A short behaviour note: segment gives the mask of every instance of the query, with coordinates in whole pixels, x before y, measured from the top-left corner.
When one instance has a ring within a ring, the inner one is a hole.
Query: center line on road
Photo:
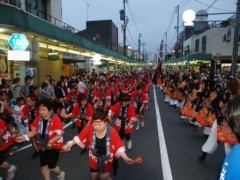
[[[162,169],[163,175],[163,179],[166,180],[173,180],[172,173],[169,160],[167,148],[164,134],[163,130],[161,117],[156,95],[155,84],[153,87],[154,93],[153,91],[154,95],[155,109],[156,113],[157,125],[158,132],[159,144],[161,160]]]

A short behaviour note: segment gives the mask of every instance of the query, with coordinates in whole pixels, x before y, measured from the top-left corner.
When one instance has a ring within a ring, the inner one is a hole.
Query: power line
[[[217,1],[218,0],[215,0],[211,3],[213,4],[210,4],[208,8],[207,7],[206,11],[210,9]]]
[[[136,47],[136,45],[127,38],[126,39],[128,45],[126,46]]]
[[[175,11],[174,11],[171,18],[170,22],[166,31],[167,32],[168,32],[173,22],[174,17],[175,15]]]
[[[127,32],[128,32],[131,39],[134,45],[137,46],[137,44],[132,35],[128,27],[127,28]]]
[[[179,5],[181,7],[183,7],[187,5],[191,0],[182,0],[181,4],[180,2]]]
[[[89,6],[94,8],[100,12],[100,10],[102,14],[103,13],[108,16],[113,17],[119,17],[115,14],[111,13],[107,11],[105,10],[107,9],[100,8],[96,6],[92,3],[91,3],[87,0],[82,0],[86,2],[85,3],[89,5]]]
[[[163,40],[165,36],[165,35],[169,30],[173,22],[174,17],[175,15],[175,11],[173,11],[173,13],[168,26],[166,31],[164,33],[162,37]]]
[[[225,11],[228,12],[232,10],[228,10],[220,8],[218,8],[213,6],[210,8],[220,11]],[[199,0],[193,0],[196,2],[204,6],[209,7],[209,4],[207,4]]]
[[[99,4],[96,3],[96,2],[92,0],[84,0],[86,3],[99,11],[100,11],[106,15],[113,17],[112,16],[119,18],[118,17],[120,16],[118,15],[117,15],[111,11],[105,8],[103,9],[104,8],[100,8]],[[135,18],[132,10],[129,3],[127,1],[127,5],[131,16],[134,23],[135,27],[138,31],[140,31]],[[131,44],[132,42],[136,47],[137,45],[137,44],[132,35],[132,34],[128,28],[127,29],[128,33],[130,37],[131,41],[132,40]],[[117,26],[121,26],[120,25],[121,22],[117,23]],[[96,5],[95,4],[97,4],[97,7]],[[90,1],[92,2],[89,2]]]
[[[95,3],[98,1],[89,0],[91,1],[96,4],[98,4],[96,5],[102,8],[100,9],[104,9],[104,11],[108,11],[107,12],[112,14],[113,15],[117,17],[119,17],[119,15],[117,14],[115,14],[117,13],[107,8],[106,7],[106,6],[103,7],[104,6],[100,6],[100,4],[99,3]]]
[[[136,29],[138,32],[141,32],[136,22],[136,20],[134,16],[133,12],[130,6],[129,2],[127,2],[127,6],[133,21]]]
[[[170,44],[171,46],[173,42],[176,37],[177,33],[178,32],[175,32],[168,44],[170,48]]]

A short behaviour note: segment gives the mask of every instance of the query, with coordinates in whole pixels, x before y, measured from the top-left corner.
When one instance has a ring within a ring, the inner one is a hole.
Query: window
[[[206,54],[206,42],[207,44],[206,40],[207,42],[206,36],[203,36],[202,39],[202,53]]]
[[[199,39],[196,39],[195,42],[195,52],[199,52]]]
[[[25,1],[26,11],[34,15],[44,19],[47,19],[47,1],[45,0],[27,0]]]

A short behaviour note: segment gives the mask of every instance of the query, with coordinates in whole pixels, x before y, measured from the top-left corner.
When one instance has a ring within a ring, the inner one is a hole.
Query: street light
[[[92,59],[93,59],[94,62],[92,63],[95,65],[101,65],[101,58],[102,58],[100,54],[94,54]]]
[[[184,26],[193,26],[193,21],[195,20],[196,16],[195,12],[193,10],[189,9],[187,10],[185,10],[182,16],[184,22]]]
[[[5,32],[6,30],[4,28],[0,28],[0,32]]]

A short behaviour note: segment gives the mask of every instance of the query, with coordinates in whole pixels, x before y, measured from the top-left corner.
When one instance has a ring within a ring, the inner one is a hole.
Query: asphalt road
[[[159,88],[156,88],[158,98],[158,102],[161,115],[162,122],[167,145],[170,164],[174,180],[216,180],[218,176],[221,165],[225,156],[223,146],[220,144],[217,150],[214,154],[208,156],[205,162],[198,162],[197,158],[201,153],[201,148],[206,139],[202,132],[204,130],[199,128],[197,132],[193,132],[193,127],[189,125],[188,121],[181,120],[179,116],[179,109],[171,107],[168,104],[164,103],[164,97],[162,93]]]
[[[213,180],[217,179],[218,170],[224,157],[223,147],[220,146],[215,154],[209,156],[204,164],[197,161],[197,157],[201,152],[201,147],[206,139],[203,135],[200,129],[195,134],[193,131],[191,126],[186,122],[182,121],[179,117],[178,110],[170,107],[163,102],[163,96],[158,87],[156,89],[157,97],[164,131],[172,174],[174,180]],[[133,141],[133,149],[127,152],[131,158],[140,155],[143,157],[144,163],[136,166],[129,166],[120,161],[120,166],[118,172],[118,176],[113,179],[119,180],[159,180],[163,179],[159,146],[157,126],[153,94],[151,89],[150,97],[149,108],[145,115],[145,128],[135,132],[132,137]],[[62,154],[59,162],[60,166],[66,173],[66,180],[86,180],[90,179],[90,174],[88,166],[87,152],[85,155],[80,155],[80,148],[76,147],[71,152]],[[39,167],[39,160],[38,158],[31,160],[32,148],[30,148],[9,157],[8,161],[18,166],[18,169],[15,180],[41,180],[42,178]],[[67,128],[65,131],[65,141],[71,139],[76,133],[76,129]],[[53,175],[52,179],[56,179]],[[0,174],[3,175],[3,171]]]

